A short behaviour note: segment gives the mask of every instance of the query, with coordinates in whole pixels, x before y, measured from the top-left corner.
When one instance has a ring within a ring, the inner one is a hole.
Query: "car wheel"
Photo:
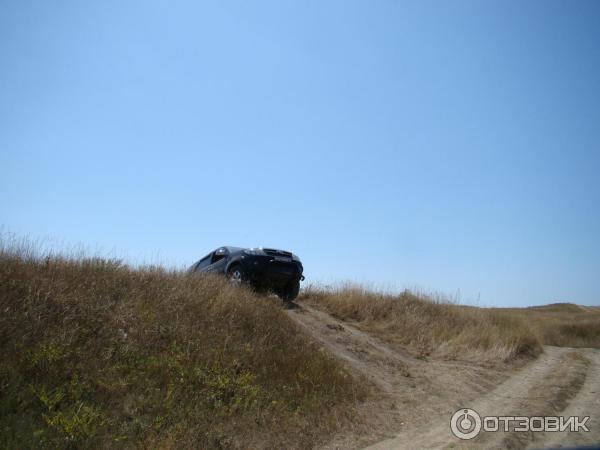
[[[293,301],[298,296],[300,288],[300,281],[293,281],[284,287],[286,288],[281,289],[278,295],[281,299],[287,302]]]
[[[227,276],[227,277],[231,284],[237,286],[241,285],[243,283],[244,279],[244,274],[241,268],[241,266],[237,265],[236,265],[228,269]]]

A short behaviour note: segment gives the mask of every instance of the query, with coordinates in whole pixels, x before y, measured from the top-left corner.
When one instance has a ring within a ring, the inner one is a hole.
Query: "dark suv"
[[[226,275],[232,282],[238,284],[244,282],[249,284],[258,291],[272,291],[285,301],[290,301],[296,298],[299,292],[300,281],[304,280],[302,263],[298,257],[290,252],[268,248],[244,248],[225,246],[219,248],[207,255],[190,267],[189,271],[195,273],[218,273]]]

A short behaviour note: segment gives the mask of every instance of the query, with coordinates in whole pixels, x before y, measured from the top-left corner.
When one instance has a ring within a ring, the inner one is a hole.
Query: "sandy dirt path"
[[[586,349],[583,354],[590,362],[586,379],[582,387],[566,408],[561,413],[561,415],[570,416],[591,416],[587,423],[590,433],[546,433],[543,438],[544,445],[549,448],[572,447],[574,444],[583,446],[600,445],[600,350],[596,349]]]
[[[370,380],[380,394],[375,401],[362,406],[364,416],[353,432],[334,437],[328,448],[410,449],[427,448],[554,448],[563,446],[600,444],[600,350],[547,347],[539,358],[518,369],[506,368],[499,370],[466,362],[428,361],[416,358],[403,349],[388,344],[358,329],[355,325],[337,319],[308,305],[301,305],[288,311],[289,316],[302,327],[329,352],[344,362],[350,370]],[[482,432],[472,441],[462,441],[451,434],[450,418],[458,408],[472,408],[482,416],[501,415],[575,415],[592,417],[588,423],[589,433],[548,433]]]

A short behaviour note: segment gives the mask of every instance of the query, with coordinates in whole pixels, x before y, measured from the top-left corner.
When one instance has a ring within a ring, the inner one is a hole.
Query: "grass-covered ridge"
[[[410,350],[416,355],[487,362],[501,361],[507,362],[519,357],[534,357],[542,352],[542,346],[537,336],[520,317],[504,315],[491,309],[471,307],[453,304],[446,301],[405,291],[398,295],[391,295],[369,291],[355,285],[333,290],[327,290],[316,288],[305,290],[301,300],[309,302],[344,320],[355,321],[358,326],[382,339]]]
[[[584,306],[568,303],[560,303],[528,308],[499,308],[495,311],[509,317],[519,317],[526,321],[528,325],[544,344],[563,347],[590,348],[600,348],[600,307]]]
[[[5,248],[0,256],[0,448],[113,448],[139,446],[145,448],[303,448],[312,446],[351,419],[355,402],[366,390],[292,323],[275,300],[255,295],[244,289],[234,289],[220,279],[190,276],[157,268],[133,269],[115,261],[92,258],[31,257]]]

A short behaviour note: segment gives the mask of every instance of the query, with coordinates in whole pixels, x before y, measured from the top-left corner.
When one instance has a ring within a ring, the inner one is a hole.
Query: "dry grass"
[[[482,362],[509,361],[519,357],[536,357],[543,349],[537,337],[519,317],[505,315],[489,309],[461,306],[406,291],[397,296],[374,293],[358,287],[347,287],[338,290],[308,289],[304,292],[302,299],[326,310],[330,313],[342,319],[355,321],[361,328],[389,342],[405,347],[420,356],[433,356],[443,358],[468,360]]]
[[[129,447],[158,448],[311,448],[338,429],[351,423],[356,402],[366,396],[366,388],[312,342],[285,316],[276,300],[257,296],[244,289],[233,289],[221,279],[189,276],[156,268],[132,269],[117,261],[93,258],[36,257],[25,248],[3,247],[0,257],[0,448],[112,448]]]
[[[588,307],[564,303],[525,308],[509,308],[497,309],[496,311],[508,317],[519,317],[525,320],[532,330],[544,344],[565,347],[588,348],[600,348],[600,307]]]
[[[0,448],[309,448],[321,445],[334,433],[353,425],[357,403],[370,396],[365,382],[350,375],[283,313],[279,301],[231,287],[220,278],[191,276],[155,267],[133,269],[116,260],[79,256],[40,255],[35,245],[0,241]],[[355,287],[331,291],[308,289],[300,298],[387,341],[408,349],[417,355],[485,362],[512,361],[519,357],[534,357],[542,351],[542,344],[599,347],[600,310],[561,305],[523,309],[485,309],[461,306],[407,292],[397,296],[383,295]]]

